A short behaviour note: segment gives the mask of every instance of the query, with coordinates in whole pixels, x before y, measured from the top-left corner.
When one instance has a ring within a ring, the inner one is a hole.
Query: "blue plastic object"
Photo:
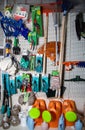
[[[22,23],[21,30],[20,29],[20,34],[27,40],[28,40],[28,36],[29,32],[32,32],[27,28],[25,27],[24,23]]]
[[[62,10],[64,14],[65,16],[67,12],[72,8],[73,8],[73,3],[67,0],[63,0],[62,6]]]
[[[34,130],[34,120],[29,116],[27,116],[27,121],[26,122],[29,130]]]
[[[75,122],[75,130],[82,130],[83,126],[82,122],[79,120]]]
[[[81,67],[84,68],[85,66],[85,61],[80,61],[77,65],[77,67]]]
[[[28,35],[30,31],[28,28],[26,28],[24,24],[22,19],[21,19],[17,21],[11,18],[9,18],[5,16],[3,16],[3,15],[0,11],[0,23],[2,28],[4,32],[6,37],[14,36],[15,37],[19,36],[20,34],[24,37],[26,38],[24,39],[28,39]]]
[[[58,130],[65,130],[64,118],[63,114],[62,114],[59,119]]]

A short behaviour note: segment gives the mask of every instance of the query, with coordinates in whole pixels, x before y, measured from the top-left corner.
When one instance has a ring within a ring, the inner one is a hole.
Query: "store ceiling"
[[[76,11],[80,12],[78,11],[85,12],[85,0],[61,0],[64,1],[69,2],[73,5],[73,9],[71,9],[71,12],[76,12]],[[32,4],[30,3],[38,4],[51,3],[58,1],[59,0],[30,0],[32,1],[28,0],[23,0],[26,2]],[[21,0],[14,0],[18,2]],[[11,0],[7,0],[9,1]]]
[[[15,2],[16,4],[18,3],[22,3],[23,4],[25,3],[34,4],[32,3],[37,4],[52,3],[57,1],[59,0],[21,0],[23,1],[19,0],[3,0],[5,1],[1,0],[0,1],[0,3],[6,2],[9,3],[13,4],[12,3],[14,4]],[[73,3],[73,9],[71,9],[71,12],[76,12],[76,11],[80,12],[78,11],[85,12],[85,0],[64,0],[62,1],[67,1],[68,2],[69,1],[72,5]]]

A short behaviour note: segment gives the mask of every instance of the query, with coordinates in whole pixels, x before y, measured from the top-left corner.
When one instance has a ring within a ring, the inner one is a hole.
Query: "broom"
[[[61,95],[61,88],[63,81],[62,82],[63,74],[63,66],[64,56],[65,44],[65,40],[66,34],[65,36],[66,32],[66,25],[67,15],[63,15],[62,21],[62,25],[61,36],[61,42],[60,51],[59,64],[59,69],[58,67],[60,81],[60,85],[58,95],[59,99]]]
[[[44,50],[43,63],[43,74],[47,73],[46,72],[46,64],[47,60],[46,55],[46,47],[48,35],[48,13],[46,13],[46,22],[44,23],[46,23],[45,27],[45,31],[43,32],[45,32],[44,41]]]

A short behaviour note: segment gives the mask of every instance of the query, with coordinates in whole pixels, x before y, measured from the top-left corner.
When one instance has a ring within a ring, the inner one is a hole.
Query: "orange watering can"
[[[68,126],[73,126],[75,122],[77,119],[76,109],[75,102],[72,100],[64,100],[63,103],[62,107],[63,105],[62,109],[65,119],[65,125]]]
[[[40,112],[40,116],[39,117],[35,119],[35,126],[41,125],[43,121],[42,116],[42,112],[47,109],[46,106],[45,100],[41,99],[38,99],[34,102],[33,107],[34,107],[38,108]]]
[[[50,128],[54,128],[58,127],[59,118],[60,118],[62,111],[62,103],[59,101],[58,101],[52,100],[54,101],[50,101],[48,107],[49,112],[51,113],[52,118],[50,122],[49,121],[49,126]]]

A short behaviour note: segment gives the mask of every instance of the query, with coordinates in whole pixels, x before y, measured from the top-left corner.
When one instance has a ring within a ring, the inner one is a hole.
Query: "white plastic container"
[[[20,112],[19,114],[19,118],[21,122],[20,124],[22,127],[26,127],[26,113],[24,112]]]
[[[48,130],[48,123],[44,122],[41,124],[41,130]]]

